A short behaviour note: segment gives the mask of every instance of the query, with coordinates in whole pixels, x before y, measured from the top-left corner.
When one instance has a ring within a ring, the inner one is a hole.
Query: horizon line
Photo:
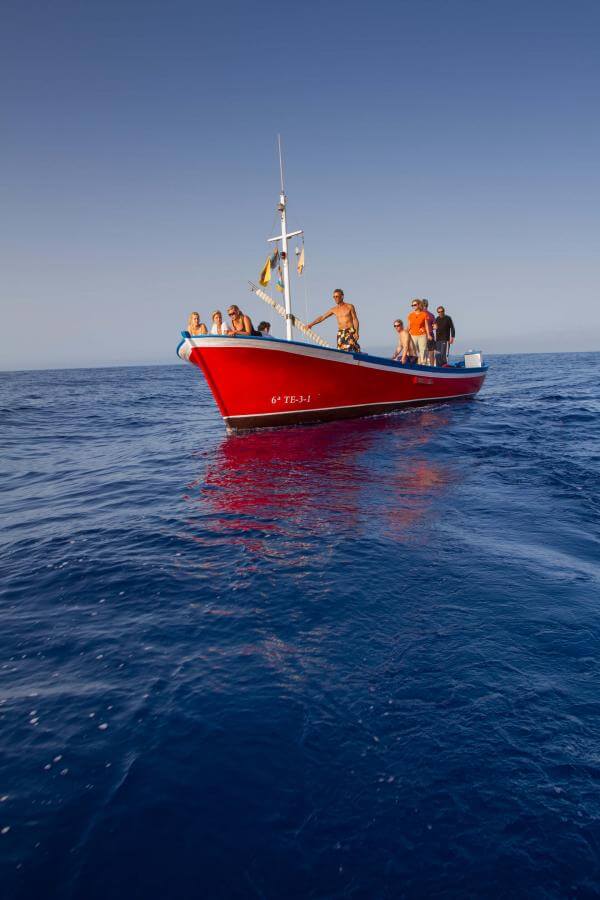
[[[175,362],[133,363],[102,363],[89,366],[75,365],[49,366],[38,368],[6,369],[0,368],[0,375],[7,375],[31,372],[66,371],[88,370],[99,369],[144,368],[172,367],[186,364],[180,360]],[[484,353],[485,357],[491,358],[503,356],[532,356],[583,355],[600,353],[600,350],[564,350],[560,351],[536,351],[514,352],[496,352]],[[457,354],[461,356],[465,354]]]

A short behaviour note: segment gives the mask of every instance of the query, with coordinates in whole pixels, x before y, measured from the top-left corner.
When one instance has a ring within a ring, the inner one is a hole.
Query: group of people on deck
[[[397,347],[391,358],[404,364],[416,363],[420,365],[447,366],[449,349],[455,338],[455,328],[451,317],[447,315],[443,306],[437,306],[437,318],[429,311],[427,299],[413,299],[411,303],[411,311],[407,318],[407,328],[402,319],[395,319],[394,324],[398,339]],[[307,327],[312,328],[329,317],[335,316],[338,324],[337,339],[337,349],[349,352],[360,352],[359,335],[359,322],[354,305],[345,301],[343,290],[336,288],[333,293],[334,306],[311,322]],[[226,324],[219,309],[213,312],[210,334],[233,336],[239,335],[270,336],[270,323],[264,321],[255,329],[249,316],[243,313],[237,305],[232,304],[227,311],[231,323]],[[197,312],[191,312],[188,322],[188,332],[192,335],[205,335],[210,333]]]
[[[437,307],[437,318],[428,310],[428,299],[414,299],[411,303],[411,311],[408,317],[408,329],[400,318],[394,321],[394,326],[398,335],[398,344],[392,358],[404,364],[411,363],[434,366],[439,365],[444,366],[448,364],[449,347],[454,342],[455,332],[453,321],[442,306]],[[333,293],[335,306],[309,324],[309,329],[331,316],[335,316],[338,324],[337,341],[338,349],[353,352],[360,352],[359,337],[359,322],[354,305],[344,301],[344,292],[337,288]]]
[[[233,336],[240,334],[259,336],[269,336],[271,327],[269,322],[262,321],[255,330],[249,316],[243,313],[237,305],[231,305],[226,312],[230,318],[229,325],[224,322],[221,310],[216,310],[212,313],[210,333],[205,324],[201,321],[200,314],[195,311],[189,315],[187,331],[193,336],[212,334],[211,335]]]
[[[447,315],[443,306],[437,306],[437,318],[429,311],[427,299],[413,299],[411,303],[411,311],[407,319],[408,328],[405,328],[403,321],[397,318],[393,323],[398,336],[398,344],[392,358],[403,363],[417,363],[421,365],[444,366],[448,364],[449,349],[455,338],[455,328],[452,318]]]

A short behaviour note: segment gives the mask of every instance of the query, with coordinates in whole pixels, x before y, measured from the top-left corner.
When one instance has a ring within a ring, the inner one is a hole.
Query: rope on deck
[[[292,315],[292,323],[300,332],[320,346],[327,347],[331,347],[323,338],[311,329],[296,316]],[[272,298],[265,292],[251,282],[248,282],[253,292],[285,319],[286,317],[286,311],[284,307]]]

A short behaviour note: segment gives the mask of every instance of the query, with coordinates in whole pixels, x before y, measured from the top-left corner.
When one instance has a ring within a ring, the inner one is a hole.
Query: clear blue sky
[[[235,301],[257,319],[275,317],[245,289],[264,263],[278,196],[276,133],[281,131],[285,145],[290,226],[306,228],[306,276],[294,284],[296,312],[315,316],[328,306],[332,289],[339,285],[359,309],[364,349],[394,345],[393,318],[406,312],[413,295],[444,304],[457,323],[460,349],[477,345],[490,352],[597,349],[600,344],[599,261],[600,3],[454,0],[294,3],[111,2],[40,2],[5,0],[0,28],[1,157],[0,368],[15,368],[173,361],[178,335],[192,308],[204,316]]]

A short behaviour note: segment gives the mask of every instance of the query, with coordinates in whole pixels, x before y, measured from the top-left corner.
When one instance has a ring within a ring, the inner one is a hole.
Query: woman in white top
[[[216,335],[225,335],[228,333],[228,329],[227,325],[223,321],[222,314],[220,310],[215,310],[212,315],[212,319],[211,334]]]

